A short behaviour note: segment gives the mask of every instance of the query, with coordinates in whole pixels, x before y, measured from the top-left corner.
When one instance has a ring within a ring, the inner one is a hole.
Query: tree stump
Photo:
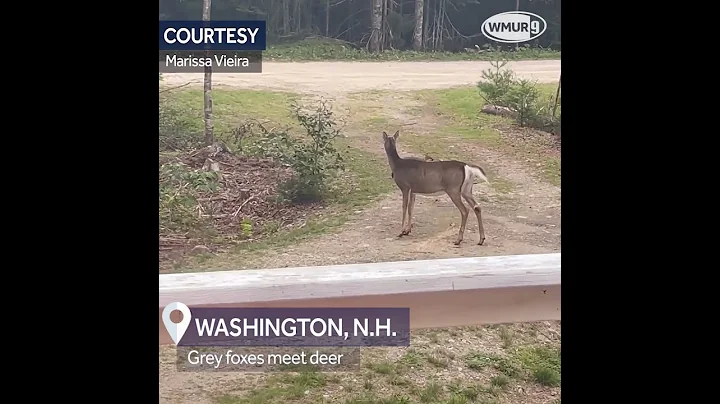
[[[219,163],[209,158],[206,158],[205,163],[204,161],[203,169],[209,171],[220,172],[220,167]]]
[[[212,151],[210,155],[212,157],[214,157],[221,153],[230,153],[229,149],[227,147],[224,143],[217,141],[210,146],[207,147]]]

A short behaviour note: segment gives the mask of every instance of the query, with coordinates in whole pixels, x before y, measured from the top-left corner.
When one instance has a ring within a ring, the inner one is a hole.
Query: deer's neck
[[[392,170],[394,171],[396,167],[397,164],[401,159],[395,148],[388,150],[386,150],[387,157]]]

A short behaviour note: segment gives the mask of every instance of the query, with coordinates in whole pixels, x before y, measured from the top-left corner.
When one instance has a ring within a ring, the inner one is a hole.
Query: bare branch
[[[189,82],[178,86],[173,87],[164,89],[159,91],[159,93],[162,93],[178,89],[189,85],[193,83]]]

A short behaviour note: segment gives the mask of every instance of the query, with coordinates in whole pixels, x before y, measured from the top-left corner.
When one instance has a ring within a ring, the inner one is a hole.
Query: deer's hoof
[[[478,242],[478,246],[479,244],[480,246],[484,244],[485,238],[483,238]]]
[[[456,240],[453,244],[457,246],[461,244],[460,243],[463,241],[461,240]]]

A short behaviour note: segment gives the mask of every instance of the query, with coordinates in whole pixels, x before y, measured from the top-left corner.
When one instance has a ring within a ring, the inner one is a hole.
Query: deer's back
[[[393,176],[396,183],[401,189],[406,188],[410,188],[413,192],[421,194],[430,194],[439,192],[454,188],[460,188],[465,178],[465,163],[458,161],[424,161],[412,159],[403,159],[397,166]]]

